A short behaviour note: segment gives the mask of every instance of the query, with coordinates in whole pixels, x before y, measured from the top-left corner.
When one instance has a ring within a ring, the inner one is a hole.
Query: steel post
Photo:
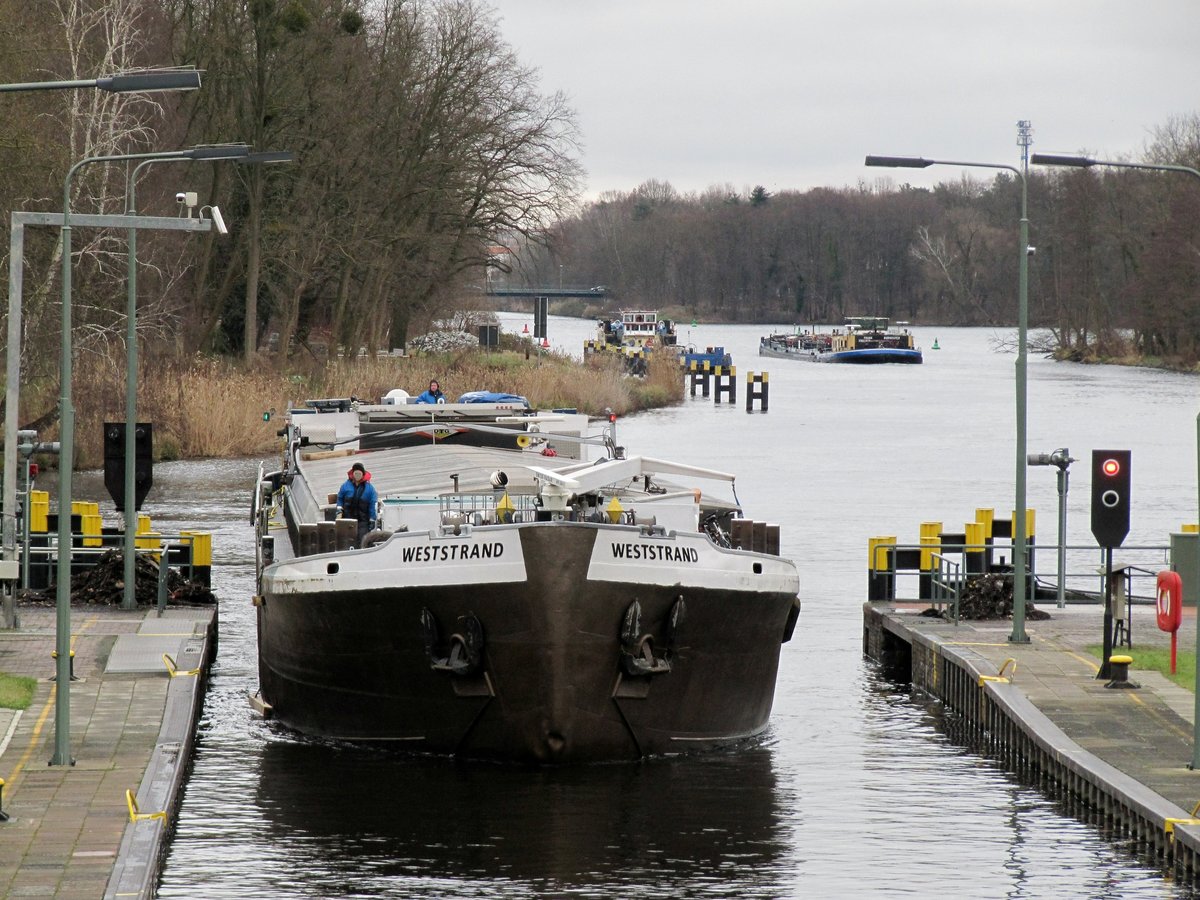
[[[69,695],[71,525],[72,487],[74,443],[74,411],[72,403],[72,318],[71,293],[72,283],[70,185],[74,175],[82,166],[98,162],[113,162],[147,159],[178,158],[180,151],[87,157],[75,163],[64,180],[62,226],[62,328],[60,370],[60,442],[61,448],[58,499],[58,520],[56,619],[57,679],[56,686],[55,745],[50,765],[71,765]]]
[[[2,541],[4,560],[16,559],[16,531],[15,527],[17,452],[19,421],[19,393],[23,272],[24,226],[17,212],[11,215],[9,267],[9,293],[6,355],[5,428],[4,437]],[[14,585],[4,586],[3,603],[3,624],[6,629],[16,628]]]
[[[1027,452],[1027,342],[1028,320],[1028,252],[1027,183],[1023,173],[1019,169],[1011,168],[1021,180],[1021,212],[1019,245],[1018,350],[1016,364],[1016,520],[1013,531],[1014,578],[1013,587],[1013,626],[1009,641],[1016,643],[1028,643],[1029,639],[1025,632],[1027,572],[1027,488],[1026,480]]]
[[[1057,473],[1058,511],[1058,566],[1057,609],[1065,608],[1065,563],[1067,531],[1067,513],[1066,500],[1069,488],[1069,472],[1065,466],[1060,466]]]

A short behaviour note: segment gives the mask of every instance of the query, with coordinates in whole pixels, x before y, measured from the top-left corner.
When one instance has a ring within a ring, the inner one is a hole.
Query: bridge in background
[[[578,297],[602,299],[608,295],[608,290],[604,288],[568,288],[554,287],[532,288],[517,288],[497,287],[489,285],[486,291],[488,296],[509,297],[540,297],[557,298]]]

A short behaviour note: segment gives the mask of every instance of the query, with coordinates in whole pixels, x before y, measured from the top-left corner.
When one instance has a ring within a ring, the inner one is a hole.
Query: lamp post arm
[[[192,159],[193,150],[177,150],[175,151],[161,151],[131,154],[108,155],[88,157],[75,163],[70,169],[64,181],[63,201],[64,205],[64,228],[69,227],[70,204],[70,184],[76,172],[83,166],[98,162],[118,162],[138,160]]]
[[[1200,179],[1200,170],[1187,166],[1172,164],[1155,164],[1116,162],[1094,160],[1091,164],[1109,167],[1181,172]]]
[[[48,90],[85,88],[98,86],[95,79],[88,80],[75,80],[8,84],[0,85],[0,92],[18,92]]]
[[[1020,178],[1023,184],[1025,180],[1024,175],[1020,168],[1004,164],[992,163],[984,163],[965,161],[960,161],[942,160],[938,159],[929,161],[933,164],[966,167],[1000,169],[1011,171]]]

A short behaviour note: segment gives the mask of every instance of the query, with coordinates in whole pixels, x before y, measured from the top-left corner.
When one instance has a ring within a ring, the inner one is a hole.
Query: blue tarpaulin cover
[[[462,394],[458,399],[457,403],[519,403],[528,408],[528,400],[523,396],[500,392],[480,391],[473,391]]]

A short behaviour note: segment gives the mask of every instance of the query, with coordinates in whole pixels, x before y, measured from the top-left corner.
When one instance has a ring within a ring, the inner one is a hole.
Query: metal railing
[[[186,549],[186,560],[174,566],[190,580],[196,580],[195,545],[198,536],[193,533],[170,534],[154,532],[136,536],[139,541],[154,541],[156,545],[136,547],[134,553],[142,555],[147,554],[158,557],[169,554],[174,550]],[[71,550],[72,566],[94,566],[104,554],[114,549],[122,550],[123,534],[101,535],[73,533]],[[46,583],[53,583],[51,578],[58,556],[57,532],[38,536],[45,537],[46,543],[42,545],[29,545],[25,548],[27,555],[23,558],[21,587],[29,589],[31,570],[47,568]],[[77,545],[85,539],[101,543],[94,546]],[[164,572],[171,564],[169,558],[166,565],[160,563],[160,571]]]
[[[930,604],[936,606],[949,606],[951,610],[951,619],[957,625],[959,621],[959,613],[961,596],[966,580],[961,563],[951,559],[940,553],[931,553],[933,568],[930,573]]]
[[[472,493],[442,493],[438,498],[441,524],[446,525],[465,524],[478,526],[498,523],[502,521],[527,522],[536,520],[537,504],[537,493],[512,491],[503,491]]]
[[[972,576],[986,573],[1011,573],[1010,546],[1003,544],[955,544],[935,549],[926,544],[881,543],[875,549],[889,564],[881,571],[890,579],[892,600],[918,602],[927,601],[935,605],[953,605],[955,619],[962,589]],[[1029,599],[1038,602],[1056,601],[1060,578],[1066,603],[1102,603],[1104,598],[1105,550],[1094,545],[1068,545],[1064,547],[1066,562],[1065,571],[1059,574],[1057,564],[1058,544],[1040,544],[1029,548],[1028,563],[1030,584]],[[1157,595],[1156,579],[1158,571],[1171,568],[1171,548],[1166,545],[1130,545],[1116,549],[1113,570],[1124,575],[1126,596],[1131,604],[1153,604]],[[906,555],[925,551],[931,561],[929,568],[896,567],[895,560]],[[984,560],[984,572],[967,572],[963,561],[973,554]],[[1038,560],[1048,560],[1048,567],[1038,568]]]

